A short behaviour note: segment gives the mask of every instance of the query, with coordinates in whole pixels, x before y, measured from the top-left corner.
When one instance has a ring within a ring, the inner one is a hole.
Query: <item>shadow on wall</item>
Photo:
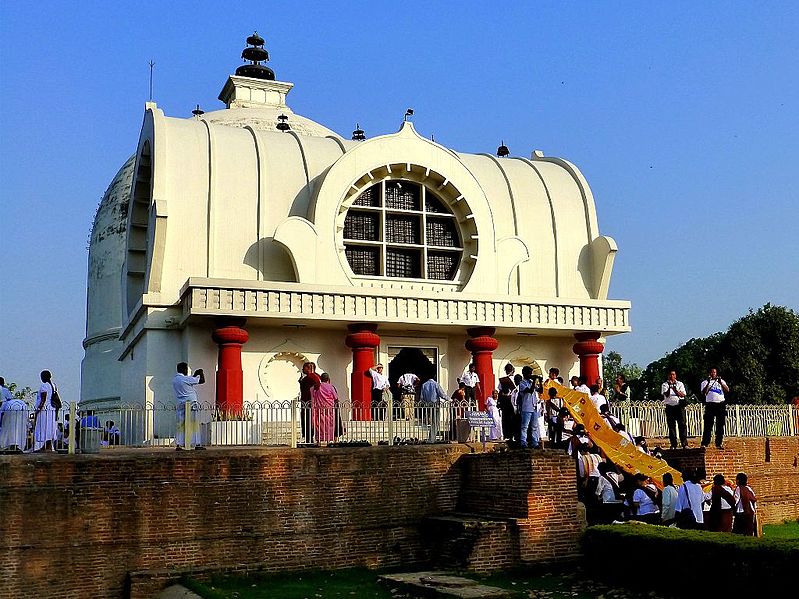
[[[579,254],[577,268],[579,273],[590,298],[594,298],[593,272],[592,255],[592,249],[590,244],[585,244]]]
[[[284,282],[298,282],[292,262],[285,249],[275,242],[273,237],[264,237],[251,245],[245,254],[243,263],[258,271],[261,280]]]

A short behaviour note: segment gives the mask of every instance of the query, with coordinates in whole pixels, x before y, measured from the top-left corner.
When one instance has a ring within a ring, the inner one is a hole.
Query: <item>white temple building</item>
[[[251,60],[227,80],[219,96],[226,108],[185,118],[168,117],[153,102],[147,104],[136,151],[115,176],[102,201],[94,223],[89,256],[87,321],[80,401],[85,408],[173,401],[171,383],[177,361],[204,368],[210,382],[199,389],[202,399],[235,409],[243,401],[295,398],[301,363],[311,360],[329,375],[341,394],[368,405],[370,381],[363,370],[381,360],[392,378],[428,364],[446,390],[452,391],[466,365],[474,359],[485,388],[491,388],[507,362],[545,372],[555,365],[565,377],[579,372],[596,379],[604,336],[629,331],[629,302],[607,299],[616,246],[612,239],[600,234],[593,195],[581,172],[571,163],[536,151],[529,158],[461,153],[421,136],[407,120],[397,132],[364,140],[359,129],[350,140],[291,110],[286,99],[294,84],[278,81],[264,64],[263,40],[253,35],[243,55]]]

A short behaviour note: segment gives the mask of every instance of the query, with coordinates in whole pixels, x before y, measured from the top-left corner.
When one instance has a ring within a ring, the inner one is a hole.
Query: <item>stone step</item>
[[[474,580],[443,571],[425,571],[421,572],[380,575],[379,580],[391,588],[400,591],[411,593],[416,597],[451,599],[506,599],[513,596],[511,591],[497,587],[484,585]]]
[[[457,514],[426,517],[422,529],[425,542],[428,547],[431,564],[435,567],[451,567],[476,572],[485,573],[515,566],[518,559],[518,536],[515,520],[495,519],[475,515]]]

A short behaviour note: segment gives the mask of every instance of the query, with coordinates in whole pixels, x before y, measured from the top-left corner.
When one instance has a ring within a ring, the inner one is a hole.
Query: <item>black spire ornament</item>
[[[197,104],[195,109],[191,111],[193,116],[199,118],[205,112],[201,109],[199,104]]]
[[[247,77],[265,80],[275,80],[275,75],[272,70],[261,63],[269,60],[268,52],[264,48],[265,40],[255,32],[246,39],[248,46],[242,52],[242,58],[250,63],[241,66],[236,69],[235,74],[239,76]]]
[[[358,123],[356,123],[356,129],[353,131],[351,139],[355,141],[362,141],[366,140],[365,133],[360,127]]]
[[[290,126],[288,123],[288,117],[284,114],[282,114],[277,117],[279,122],[276,126],[276,129],[283,132],[290,130]]]
[[[510,153],[508,147],[504,145],[504,140],[502,140],[500,145],[497,149],[496,155],[499,157],[507,157]]]

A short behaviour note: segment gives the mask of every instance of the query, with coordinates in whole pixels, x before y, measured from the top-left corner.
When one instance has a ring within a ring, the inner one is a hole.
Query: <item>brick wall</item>
[[[122,597],[128,571],[233,564],[260,564],[268,571],[355,566],[384,567],[423,563],[427,555],[419,539],[419,525],[424,516],[453,510],[456,502],[460,476],[455,463],[470,448],[460,445],[419,447],[287,450],[283,449],[210,450],[203,453],[145,450],[105,453],[95,456],[2,456],[0,465],[0,597]]]
[[[464,456],[462,490],[458,498],[457,509],[460,513],[471,513],[500,518],[514,518],[518,532],[519,562],[539,562],[576,556],[578,552],[578,538],[585,521],[584,514],[579,511],[577,502],[575,461],[560,451],[542,451],[531,454],[524,452],[476,454]]]
[[[704,468],[708,478],[720,473],[733,482],[737,472],[745,472],[758,498],[760,524],[780,523],[788,519],[792,520],[799,519],[799,437],[790,437],[757,437],[745,438],[727,437],[724,441],[725,450],[719,450],[714,447],[666,451],[663,455],[671,465],[680,470],[686,467]],[[661,439],[651,439],[650,446],[669,444]]]

